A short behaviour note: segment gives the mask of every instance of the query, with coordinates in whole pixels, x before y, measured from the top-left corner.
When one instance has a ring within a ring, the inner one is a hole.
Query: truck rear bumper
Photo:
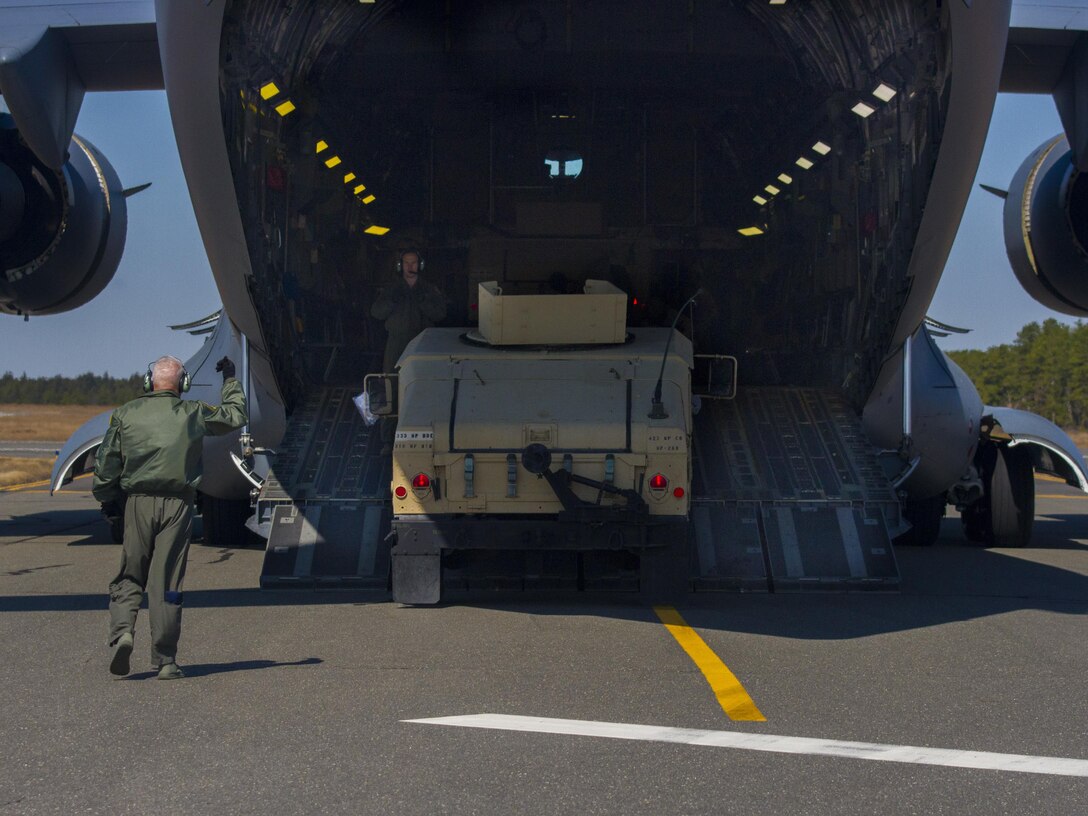
[[[446,549],[551,550],[635,550],[665,547],[678,540],[686,540],[688,523],[686,518],[653,519],[644,523],[613,521],[595,523],[563,522],[550,517],[500,516],[471,517],[459,516],[428,516],[419,518],[394,517],[392,527],[396,537],[396,552],[401,554],[418,553],[433,553]]]

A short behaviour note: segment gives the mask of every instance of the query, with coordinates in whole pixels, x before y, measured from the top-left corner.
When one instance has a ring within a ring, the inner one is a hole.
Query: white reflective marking
[[[855,523],[853,509],[841,507],[836,509],[838,521],[842,537],[844,550],[850,571],[851,577],[864,577],[868,575],[857,529]]]
[[[307,507],[302,517],[302,527],[299,533],[299,545],[295,565],[294,573],[295,577],[311,575],[315,545],[319,537],[318,529],[321,512],[321,506]]]
[[[791,577],[801,577],[805,575],[803,564],[799,548],[796,530],[791,509],[781,507],[776,509],[781,544],[786,566],[786,576]]]
[[[709,508],[698,504],[692,511],[692,516],[696,531],[697,552],[700,564],[700,573],[704,575],[714,574],[717,570],[717,562],[713,544],[713,537],[711,520]]]
[[[514,731],[648,741],[731,748],[779,753],[847,757],[857,759],[1067,776],[1088,777],[1088,760],[1056,757],[1024,755],[818,739],[812,738],[666,727],[649,725],[560,719],[494,714],[480,714],[407,720],[402,722]]]
[[[356,573],[358,575],[372,576],[375,572],[378,543],[382,513],[382,507],[375,505],[369,505],[364,512],[364,521],[362,528],[360,552]]]

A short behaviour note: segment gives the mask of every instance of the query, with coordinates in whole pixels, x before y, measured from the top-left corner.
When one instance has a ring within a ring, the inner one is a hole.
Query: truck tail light
[[[685,495],[685,491],[683,487],[676,487],[673,492],[674,497],[678,499],[682,499]]]
[[[428,475],[424,473],[419,473],[412,479],[412,487],[416,490],[424,490],[430,487],[431,481]]]
[[[394,494],[397,499],[402,500],[406,498],[407,494],[407,489],[403,485],[399,485],[394,489]]]
[[[656,473],[649,479],[649,486],[652,491],[664,491],[668,486],[668,480],[662,473]]]

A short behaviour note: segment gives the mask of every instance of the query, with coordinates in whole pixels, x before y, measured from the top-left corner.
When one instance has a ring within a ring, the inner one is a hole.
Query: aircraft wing
[[[1051,93],[1058,85],[1072,52],[1088,27],[1088,2],[1050,2],[1046,0],[1018,0],[1013,5],[1009,35],[1001,82],[1001,91],[1017,93]]]
[[[4,2],[0,7],[0,59],[25,46],[30,39],[37,40],[45,29],[53,30],[71,56],[72,66],[87,91],[163,89],[163,81],[155,25],[154,3],[137,0],[116,2],[16,3]]]
[[[54,169],[63,166],[85,91],[160,89],[164,88],[158,45],[153,2],[108,2],[13,4],[9,2],[0,5],[0,92],[25,141],[42,162]]]

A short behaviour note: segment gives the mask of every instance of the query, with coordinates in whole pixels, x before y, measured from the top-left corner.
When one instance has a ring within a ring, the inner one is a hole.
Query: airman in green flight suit
[[[135,623],[144,591],[148,590],[152,661],[161,680],[183,677],[176,661],[182,610],[182,586],[190,540],[195,492],[200,484],[203,437],[224,434],[248,423],[245,395],[230,358],[222,358],[215,369],[224,375],[219,407],[194,400],[182,400],[180,394],[189,388],[189,376],[179,359],[164,355],[149,366],[144,382],[145,394],[115,410],[97,455],[92,490],[107,516],[120,514],[123,503],[124,531],[120,569],[110,585],[110,672],[122,676],[129,673]]]
[[[394,371],[397,361],[411,340],[424,329],[431,327],[445,318],[447,310],[446,299],[436,286],[419,278],[424,268],[423,258],[417,250],[407,250],[400,254],[397,267],[402,277],[382,292],[371,308],[371,316],[383,321],[388,334],[383,357],[383,373],[390,373]],[[383,419],[381,430],[382,447],[381,455],[391,454],[396,420]]]

